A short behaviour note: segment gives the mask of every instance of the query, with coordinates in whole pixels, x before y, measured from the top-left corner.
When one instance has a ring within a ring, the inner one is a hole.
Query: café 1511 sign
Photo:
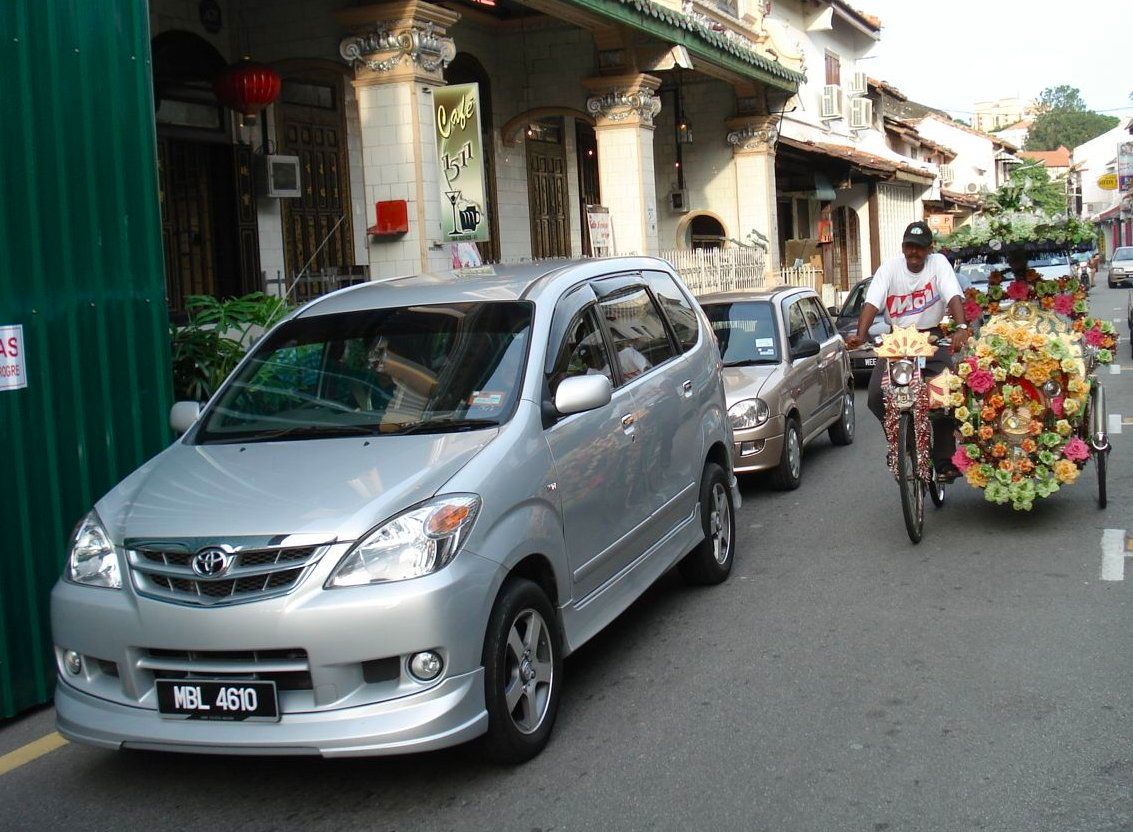
[[[434,90],[436,143],[440,173],[440,183],[442,239],[446,242],[485,241],[490,238],[483,164],[478,84],[472,83],[442,87]]]

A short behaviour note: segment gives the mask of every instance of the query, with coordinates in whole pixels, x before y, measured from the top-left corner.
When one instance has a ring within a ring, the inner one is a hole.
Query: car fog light
[[[65,650],[63,656],[64,664],[68,672],[76,676],[80,674],[82,670],[82,659],[79,653],[72,650]]]
[[[746,441],[741,443],[740,450],[741,456],[748,456],[762,451],[765,443],[762,439],[758,441]]]
[[[409,672],[417,679],[421,681],[431,681],[437,678],[443,667],[443,661],[439,655],[431,651],[422,651],[411,656],[409,663]]]

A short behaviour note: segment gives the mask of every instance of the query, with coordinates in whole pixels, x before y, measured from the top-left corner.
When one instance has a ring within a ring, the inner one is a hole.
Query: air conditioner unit
[[[688,193],[687,189],[673,190],[669,195],[670,209],[675,213],[688,213],[690,210],[688,199]]]
[[[873,123],[873,101],[867,98],[861,97],[856,97],[850,99],[850,128],[857,130],[869,129]]]
[[[954,170],[952,164],[942,164],[939,168],[941,182],[945,185],[952,183],[954,179]]]
[[[980,189],[978,183],[971,182],[966,185],[966,191],[971,194],[978,193]]]
[[[257,172],[256,180],[258,193],[263,196],[278,198],[297,198],[301,196],[300,160],[298,156],[274,155],[257,156]]]
[[[861,71],[853,73],[849,88],[849,95],[854,96],[865,95],[868,91],[868,77],[866,73]]]
[[[823,89],[821,104],[821,119],[835,119],[842,118],[844,109],[843,90],[839,85],[825,85]]]

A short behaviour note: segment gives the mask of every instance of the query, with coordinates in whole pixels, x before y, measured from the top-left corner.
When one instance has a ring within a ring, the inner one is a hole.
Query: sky
[[[1124,117],[1133,116],[1133,72],[1128,70],[1133,60],[1133,0],[1074,0],[1062,3],[1006,0],[851,0],[851,5],[882,19],[881,40],[858,68],[892,84],[915,101],[950,112],[955,117],[970,121],[976,101],[1017,96],[1031,101],[1046,87],[1067,84],[1078,88],[1088,108]]]

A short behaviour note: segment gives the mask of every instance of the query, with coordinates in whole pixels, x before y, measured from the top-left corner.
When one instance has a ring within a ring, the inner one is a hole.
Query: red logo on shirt
[[[886,301],[887,311],[891,320],[918,315],[940,301],[940,296],[931,280],[921,289],[906,294],[890,295]]]

